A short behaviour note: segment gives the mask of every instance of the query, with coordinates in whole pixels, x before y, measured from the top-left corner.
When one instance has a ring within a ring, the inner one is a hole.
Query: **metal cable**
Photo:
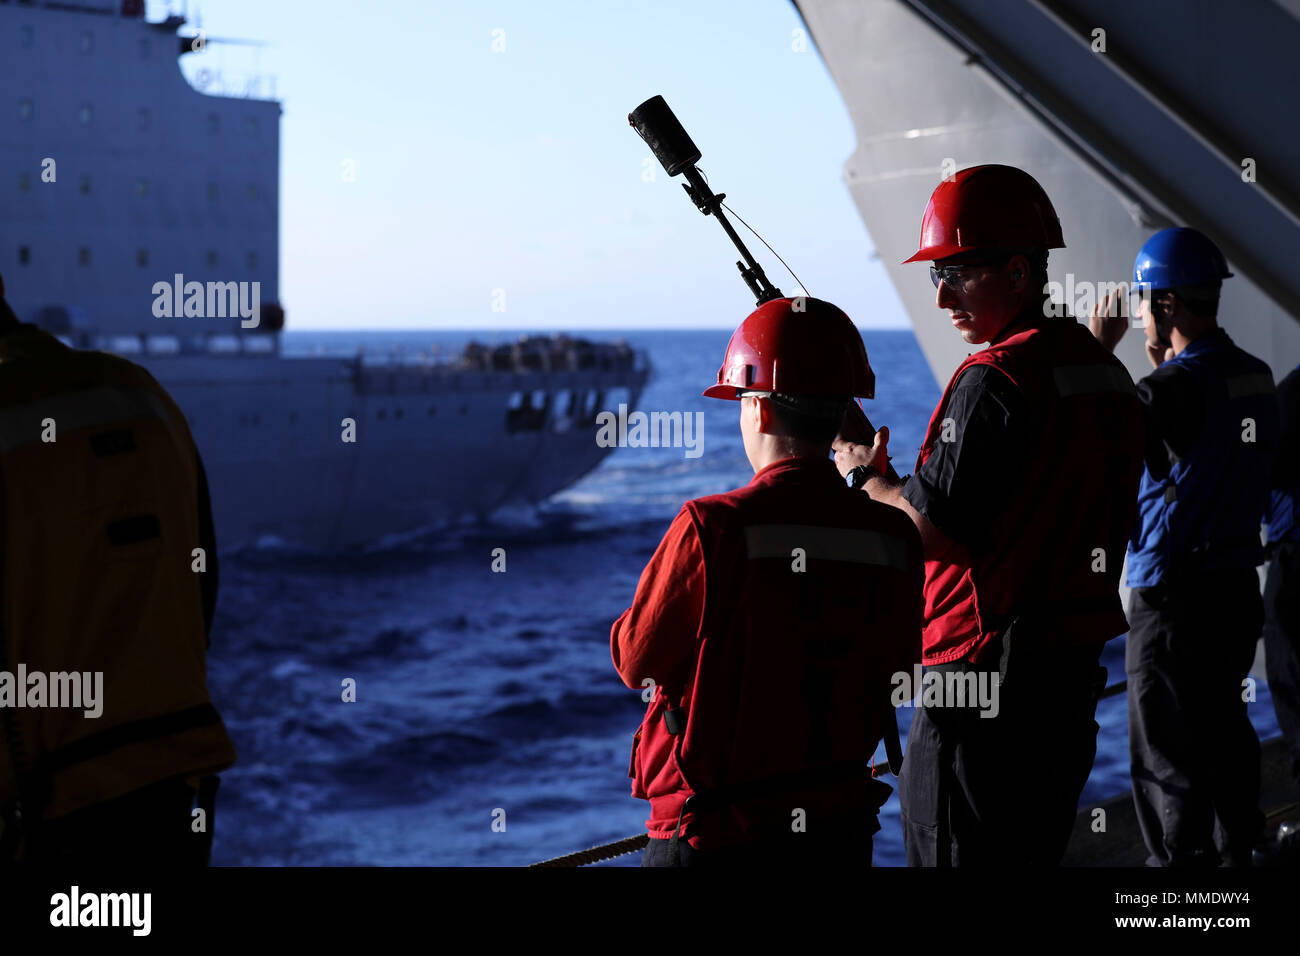
[[[582,866],[634,852],[643,848],[648,844],[649,836],[643,833],[614,842],[543,861],[531,864],[530,867],[575,867]]]

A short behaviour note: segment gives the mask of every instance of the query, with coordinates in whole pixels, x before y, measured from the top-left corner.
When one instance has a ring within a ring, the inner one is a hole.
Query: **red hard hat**
[[[777,392],[790,395],[835,398],[874,398],[874,377],[860,333],[846,314],[828,302],[809,297],[771,299],[750,314],[731,337],[715,385],[703,391],[705,397],[737,399],[742,390]]]
[[[935,188],[924,212],[918,251],[904,262],[923,260],[940,260],[962,253],[988,248],[1026,248],[1049,249],[1065,247],[1059,221],[1050,200],[1036,180],[1019,168],[1002,165],[981,165],[960,170]]]

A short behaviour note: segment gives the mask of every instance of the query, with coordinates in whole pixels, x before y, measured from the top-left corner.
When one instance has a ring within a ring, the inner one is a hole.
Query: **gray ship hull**
[[[922,264],[900,264],[916,250],[922,214],[933,187],[957,168],[998,162],[1026,169],[1045,187],[1061,222],[1067,248],[1052,252],[1048,275],[1063,285],[1057,298],[1083,319],[1091,305],[1081,289],[1130,279],[1136,251],[1151,234],[1167,225],[1186,224],[1205,229],[1221,243],[1237,276],[1224,284],[1220,321],[1239,345],[1268,362],[1278,379],[1300,362],[1300,283],[1291,260],[1300,240],[1300,124],[1294,122],[1300,63],[1292,53],[1300,41],[1300,6],[1263,0],[1223,6],[1156,0],[1138,5],[1089,0],[796,0],[849,111],[859,144],[843,168],[847,185],[938,382],[944,384],[972,348],[952,329]],[[1116,351],[1135,379],[1150,373],[1140,333],[1129,333]],[[1144,38],[1154,35],[1179,57],[1143,58]],[[1105,53],[1089,47],[1090,30],[1107,30]],[[1255,160],[1257,175],[1250,182],[1242,163]]]
[[[540,427],[511,431],[506,425],[510,396],[537,391],[598,396],[599,404],[616,389],[623,390],[634,407],[648,375],[647,370],[527,372],[462,371],[446,367],[365,367],[331,358],[130,356],[150,370],[185,412],[208,475],[219,546],[224,549],[273,537],[290,544],[319,549],[350,548],[463,517],[484,516],[504,505],[537,503],[594,469],[611,449],[597,446],[595,425],[549,412]],[[355,442],[344,442],[344,418],[355,421]]]

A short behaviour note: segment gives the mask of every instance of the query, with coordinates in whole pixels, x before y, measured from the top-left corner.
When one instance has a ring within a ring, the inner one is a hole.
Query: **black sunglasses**
[[[1000,259],[977,262],[969,262],[953,265],[938,267],[932,265],[929,270],[933,285],[938,288],[941,282],[945,284],[952,290],[958,292],[963,291],[962,283],[963,279],[962,273],[968,270],[998,268],[1010,261],[1009,257]]]

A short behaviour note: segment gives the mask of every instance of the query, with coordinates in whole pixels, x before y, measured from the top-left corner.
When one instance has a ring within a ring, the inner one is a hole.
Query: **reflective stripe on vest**
[[[144,418],[155,418],[171,424],[166,407],[158,397],[142,389],[123,386],[95,388],[52,396],[20,406],[0,410],[0,452],[7,452],[41,439],[42,421],[51,418],[60,431],[75,431],[116,422]]]
[[[1262,374],[1235,375],[1225,379],[1226,389],[1230,400],[1257,395],[1272,395],[1276,392],[1271,374]]]
[[[1125,369],[1112,366],[1092,364],[1088,365],[1060,366],[1055,368],[1053,374],[1058,394],[1064,398],[1110,392],[1136,395],[1136,388]]]
[[[852,562],[890,567],[900,570],[907,569],[907,548],[903,541],[894,536],[870,530],[798,525],[763,525],[746,527],[745,532],[748,558],[790,558],[794,549],[802,549],[808,559]]]

